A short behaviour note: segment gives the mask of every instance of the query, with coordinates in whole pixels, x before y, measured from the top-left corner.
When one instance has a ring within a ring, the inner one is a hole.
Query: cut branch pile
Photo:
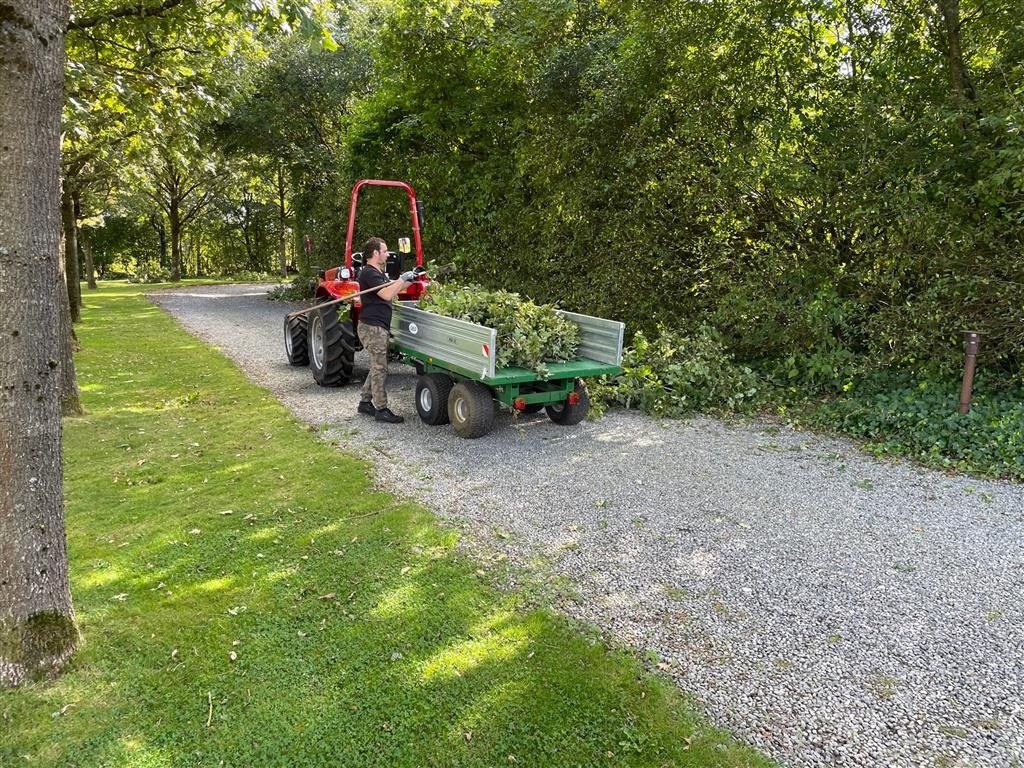
[[[421,308],[443,315],[487,326],[497,330],[497,367],[521,367],[536,371],[542,375],[548,373],[545,363],[562,362],[575,358],[580,341],[579,327],[557,314],[553,305],[539,304],[523,299],[519,294],[503,290],[491,291],[476,285],[459,286],[450,283],[444,285],[432,284],[429,295],[419,302]]]

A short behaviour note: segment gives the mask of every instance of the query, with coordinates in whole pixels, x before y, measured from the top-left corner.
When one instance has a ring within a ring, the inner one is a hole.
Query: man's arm
[[[386,285],[377,292],[378,297],[386,301],[392,301],[410,282],[399,278]]]

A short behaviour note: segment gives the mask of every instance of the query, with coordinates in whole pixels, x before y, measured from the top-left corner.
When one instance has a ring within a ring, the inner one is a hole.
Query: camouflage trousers
[[[369,373],[363,385],[361,398],[365,401],[372,401],[376,409],[380,410],[388,406],[387,394],[385,388],[385,383],[388,371],[388,353],[389,331],[381,326],[358,324],[358,336],[369,357]]]

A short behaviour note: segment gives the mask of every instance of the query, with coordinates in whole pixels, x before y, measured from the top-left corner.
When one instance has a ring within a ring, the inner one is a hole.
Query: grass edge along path
[[[495,591],[456,548],[457,532],[441,527],[423,507],[372,489],[367,463],[325,445],[227,359],[192,337],[140,294],[151,287],[107,284],[87,297],[77,369],[87,415],[65,421],[66,488],[73,594],[86,642],[62,678],[0,693],[0,764],[7,766],[398,766],[768,766],[770,761],[710,726],[673,686],[645,672],[633,655],[606,647],[549,611],[529,609],[518,594]]]

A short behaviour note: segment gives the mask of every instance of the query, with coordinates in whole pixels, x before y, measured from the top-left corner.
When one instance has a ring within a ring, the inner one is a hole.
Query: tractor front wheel
[[[285,349],[288,362],[294,366],[305,366],[309,364],[308,347],[308,330],[309,320],[308,315],[304,314],[293,317],[286,316],[284,322],[284,329]]]
[[[565,402],[549,405],[545,408],[548,416],[553,422],[565,426],[576,425],[583,421],[589,412],[590,404],[586,387],[582,380],[576,379],[574,391]]]
[[[313,313],[309,323],[308,338],[308,355],[310,368],[317,385],[328,387],[337,387],[348,383],[353,373],[355,346],[355,338],[350,321],[342,322],[336,307],[331,307]]]
[[[449,422],[448,403],[450,394],[454,384],[453,380],[448,376],[440,373],[427,373],[418,378],[415,395],[416,409],[422,421],[429,425],[442,425]]]
[[[478,382],[460,382],[453,387],[448,398],[448,417],[456,432],[462,437],[472,439],[483,436],[491,430],[495,416],[494,401],[491,391],[484,385]]]

